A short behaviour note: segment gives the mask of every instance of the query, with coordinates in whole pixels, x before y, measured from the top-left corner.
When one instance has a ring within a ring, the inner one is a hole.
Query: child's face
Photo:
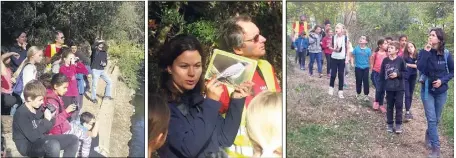
[[[66,82],[61,85],[59,86],[54,86],[55,92],[56,90],[57,95],[62,96],[64,96],[67,91],[68,87],[68,84],[70,83]]]
[[[36,63],[40,63],[42,61],[43,57],[43,50],[38,50],[32,57],[35,62]]]
[[[77,49],[77,46],[71,46],[71,49],[72,53],[76,53]]]
[[[415,53],[415,49],[416,49],[412,43],[408,43],[407,48],[408,48],[408,52],[412,55]]]
[[[88,122],[84,122],[83,125],[84,127],[90,130],[91,128],[92,130],[92,128],[95,123],[95,119],[91,119],[91,121],[87,123]]]
[[[381,46],[380,44],[380,48],[384,50],[388,50],[388,47],[389,45],[387,41],[385,41]]]
[[[328,32],[329,36],[333,36],[333,31],[331,30],[329,31]]]
[[[66,65],[67,65],[71,64],[72,60],[73,62],[75,57],[74,54],[72,54],[70,53],[65,59],[64,57],[64,61]]]
[[[341,35],[342,35],[343,31],[341,27],[340,26],[336,26],[335,29],[336,34]]]
[[[39,96],[34,99],[29,99],[29,102],[33,108],[37,108],[36,109],[40,107],[44,102],[43,100],[44,98],[43,96]]]
[[[398,49],[394,46],[393,45],[389,45],[388,47],[388,51],[389,55],[396,55],[398,53]]]
[[[400,40],[401,49],[402,47],[403,49],[406,45],[407,43],[407,37],[402,37]]]
[[[361,36],[359,39],[358,43],[361,44],[367,44],[367,38],[365,36]]]

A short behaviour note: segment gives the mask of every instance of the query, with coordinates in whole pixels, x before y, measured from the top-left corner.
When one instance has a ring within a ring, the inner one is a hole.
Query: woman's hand
[[[223,91],[223,89],[220,82],[217,80],[215,74],[206,84],[205,89],[207,98],[214,99],[212,100],[218,101],[220,98]]]
[[[235,90],[232,95],[232,98],[238,99],[246,97],[250,95],[251,95],[252,89],[252,85],[253,87],[254,83],[250,81],[247,81],[243,83],[236,87],[235,86]]]
[[[437,80],[432,82],[434,88],[439,88],[440,87],[442,83],[440,79]]]
[[[424,50],[428,51],[429,52],[431,50],[432,46],[429,40],[428,43],[425,45]]]

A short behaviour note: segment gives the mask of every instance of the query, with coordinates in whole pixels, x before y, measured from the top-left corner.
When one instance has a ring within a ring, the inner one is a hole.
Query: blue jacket
[[[187,94],[183,97],[181,99],[180,103],[171,102],[169,105],[171,116],[169,124],[169,128],[166,142],[158,151],[159,157],[174,158],[203,158],[213,154],[219,152],[219,148],[230,147],[233,143],[239,128],[241,120],[245,98],[241,99],[231,99],[228,111],[225,118],[220,115],[218,111],[221,107],[221,103],[211,99],[205,98],[200,94],[195,93],[191,94]]]
[[[299,37],[296,41],[295,39],[294,45],[295,47],[297,52],[302,52],[305,50],[303,49],[308,49],[309,43],[309,39],[305,37]]]
[[[450,53],[447,59],[447,63],[445,63],[445,60],[444,55],[437,55],[437,51],[435,49],[431,49],[430,52],[427,51],[423,49],[419,52],[417,64],[417,68],[422,74],[426,75],[429,79],[429,93],[434,94],[440,94],[446,92],[448,89],[448,83],[454,76],[454,63],[452,55]],[[439,88],[435,88],[435,90],[432,86],[432,82],[436,80],[441,79],[442,84]],[[447,66],[448,68],[449,74],[447,71]]]

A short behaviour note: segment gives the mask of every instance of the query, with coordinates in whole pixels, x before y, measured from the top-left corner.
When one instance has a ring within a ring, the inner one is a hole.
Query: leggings
[[[406,111],[410,111],[411,106],[412,102],[413,95],[415,87],[417,77],[416,73],[415,75],[410,75],[408,79],[405,80],[405,107]]]
[[[331,54],[325,54],[326,60],[327,70],[327,74],[330,74],[331,70],[330,72],[331,68]]]
[[[23,144],[16,144],[20,153],[21,154],[25,156],[32,157],[60,157],[60,150],[63,150],[63,157],[75,157],[78,147],[79,142],[77,137],[73,135],[64,134],[62,135],[47,135],[35,141],[35,142],[22,145]]]
[[[339,81],[339,83],[338,87],[341,92],[343,90],[344,78],[345,60],[346,59],[333,59],[332,57],[331,62],[331,70],[330,87],[334,87],[336,75],[336,73]]]
[[[365,68],[363,69],[359,68],[355,68],[356,86],[356,90],[357,94],[361,94],[361,88],[363,85],[364,94],[367,95],[369,94],[369,68]]]

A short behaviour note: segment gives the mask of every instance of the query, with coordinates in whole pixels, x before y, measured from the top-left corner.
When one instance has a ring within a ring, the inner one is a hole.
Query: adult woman
[[[19,56],[17,57],[11,57],[11,66],[12,72],[15,72],[27,56],[27,51],[30,46],[27,43],[27,36],[25,32],[21,30],[16,30],[18,31],[13,32],[13,39],[15,40],[13,44],[10,48],[9,50],[12,52],[15,52],[19,54]]]
[[[453,58],[445,49],[444,31],[440,28],[435,28],[430,30],[428,41],[424,49],[420,50],[417,65],[418,70],[423,74],[427,76],[427,78],[422,84],[421,93],[421,97],[424,107],[428,126],[426,133],[425,142],[432,150],[429,156],[432,157],[440,157],[440,145],[438,133],[438,125],[443,108],[447,98],[448,82],[453,78],[454,74]]]
[[[224,154],[221,148],[231,146],[237,133],[240,124],[245,98],[250,91],[252,84],[251,82],[241,84],[232,95],[228,111],[224,119],[218,112],[222,103],[218,102],[223,89],[221,83],[214,79],[211,80],[205,84],[205,90],[206,98],[202,96],[203,80],[202,74],[203,70],[204,59],[202,55],[202,48],[198,40],[192,36],[180,35],[168,42],[159,52],[163,52],[159,62],[159,67],[163,70],[162,75],[162,84],[163,92],[167,97],[171,115],[166,143],[158,150],[160,157],[217,157],[217,155]]]

